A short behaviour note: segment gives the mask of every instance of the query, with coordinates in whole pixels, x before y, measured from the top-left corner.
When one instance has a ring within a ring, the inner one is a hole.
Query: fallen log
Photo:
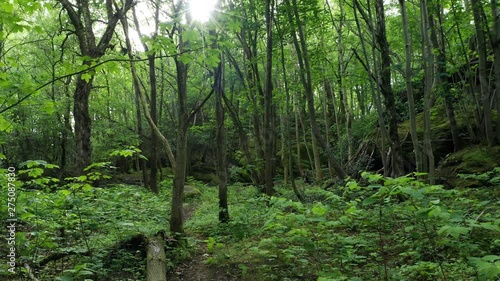
[[[167,281],[166,258],[164,239],[160,235],[156,235],[156,236],[149,238],[146,245],[147,251],[147,281]]]

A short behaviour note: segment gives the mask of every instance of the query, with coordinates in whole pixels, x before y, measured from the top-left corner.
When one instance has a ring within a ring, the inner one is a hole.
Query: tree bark
[[[434,170],[435,162],[431,140],[431,126],[430,113],[432,105],[433,79],[434,74],[433,69],[433,63],[434,59],[432,55],[432,43],[427,30],[429,26],[428,21],[429,20],[428,13],[427,2],[424,0],[421,1],[421,17],[422,49],[425,81],[424,79],[424,126],[423,147],[426,158],[424,162],[424,168],[428,173],[429,182],[434,185]]]
[[[264,121],[263,123],[264,143],[265,177],[265,189],[266,195],[271,196],[274,194],[274,184],[273,180],[275,172],[275,155],[274,150],[275,141],[274,139],[275,133],[272,125],[274,121],[273,118],[273,91],[272,76],[273,36],[273,22],[274,4],[274,0],[265,0],[265,7],[266,31],[266,64],[265,66],[266,70],[264,94]]]
[[[490,96],[487,74],[486,64],[487,56],[485,34],[486,27],[483,24],[484,18],[483,20],[481,9],[482,2],[479,0],[471,0],[477,39],[477,47],[479,59],[479,67],[478,65],[479,73],[480,93],[484,122],[484,127],[486,139],[488,146],[492,146],[495,145],[495,136],[493,132],[491,111],[490,104]]]
[[[110,44],[116,26],[118,22],[132,6],[133,0],[126,0],[121,8],[114,10],[112,0],[106,0],[107,24],[99,42],[97,43],[94,32],[91,9],[89,1],[83,0],[77,1],[78,10],[75,10],[74,5],[68,0],[58,0],[68,15],[69,19],[75,30],[80,50],[82,56],[89,57],[83,61],[84,66],[89,66],[104,55]],[[91,127],[91,120],[89,112],[89,98],[92,88],[93,83],[94,71],[78,75],[74,95],[74,102],[73,115],[75,123],[75,142],[76,172],[80,173],[92,162]]]
[[[167,281],[167,271],[166,266],[167,262],[164,243],[162,240],[161,236],[156,236],[148,239],[147,248],[147,281]]]
[[[422,172],[422,161],[421,148],[418,139],[417,131],[416,114],[414,98],[412,83],[411,82],[413,74],[412,67],[411,68],[412,56],[411,43],[408,24],[408,19],[406,9],[406,0],[399,0],[401,9],[405,47],[406,62],[405,63],[405,75],[406,87],[408,102],[410,121],[410,129],[413,147],[415,156],[416,168],[416,172]]]
[[[152,123],[156,126],[158,126],[157,115],[157,88],[156,69],[155,65],[156,59],[156,52],[150,53],[147,44],[142,40],[143,38],[135,8],[133,8],[134,23],[137,31],[142,42],[143,47],[145,51],[149,53],[147,56],[148,60],[150,95],[150,114]],[[152,129],[148,161],[150,166],[150,171],[149,178],[145,177],[145,181],[148,181],[150,190],[155,194],[159,193],[157,177],[158,177],[158,169],[157,165],[158,161],[158,136]],[[155,29],[152,36],[153,40],[157,36],[157,32],[159,23],[159,11],[160,5],[155,1],[154,5],[155,9],[154,13]]]
[[[330,162],[337,175],[338,176],[343,179],[347,177],[346,173],[333,157],[332,153],[329,152],[329,144],[324,141],[321,135],[315,114],[314,99],[314,95],[312,85],[312,78],[308,52],[306,44],[306,40],[299,14],[298,12],[296,0],[292,0],[293,6],[290,4],[290,0],[284,0],[288,8],[287,12],[290,22],[295,22],[297,30],[297,32],[292,32],[292,37],[295,47],[297,53],[300,70],[300,79],[303,85],[305,91],[308,109],[309,119],[312,132],[312,139],[313,151],[319,145],[327,155]],[[316,163],[316,176],[317,180],[322,180],[322,175],[321,170]],[[319,155],[315,157],[319,159]],[[315,163],[319,160],[315,159]]]
[[[455,116],[453,105],[452,97],[447,79],[443,79],[447,76],[447,69],[446,46],[443,27],[442,24],[442,8],[438,1],[434,2],[429,0],[429,5],[430,3],[432,13],[428,13],[428,18],[430,33],[430,39],[435,50],[437,50],[434,62],[436,71],[435,80],[435,87],[438,94],[444,98],[446,114],[449,120],[452,139],[454,147],[454,151],[458,151],[461,145],[461,141],[459,135],[457,122]],[[436,24],[436,18],[438,19]],[[439,40],[437,39],[439,34]]]
[[[224,100],[223,101],[224,83],[224,64],[223,57],[221,54],[220,60],[216,68],[213,70],[215,95],[216,127],[216,171],[219,182],[219,188],[218,192],[219,202],[219,213],[218,215],[220,223],[227,223],[230,219],[228,207],[227,188],[228,169],[227,164],[227,130],[225,124],[226,114],[223,106]],[[210,34],[214,41],[212,45],[212,49],[216,50],[218,49],[217,38],[217,34],[215,30],[210,30]]]
[[[375,3],[377,19],[376,37],[378,46],[379,46],[381,53],[381,60],[380,83],[381,91],[384,98],[385,107],[389,117],[389,135],[391,142],[391,161],[392,163],[391,176],[396,177],[402,176],[404,172],[400,142],[398,134],[397,117],[394,94],[392,89],[391,80],[391,62],[389,46],[387,39],[385,24],[385,13],[383,0],[376,0]]]
[[[491,1],[493,20],[494,23],[493,30],[494,31],[493,36],[494,36],[492,45],[494,53],[495,89],[496,109],[497,113],[496,126],[496,142],[500,144],[500,10],[498,6],[498,0],[493,0]]]

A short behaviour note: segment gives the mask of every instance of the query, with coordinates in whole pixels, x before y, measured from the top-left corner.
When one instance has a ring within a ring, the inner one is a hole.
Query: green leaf
[[[470,228],[458,226],[452,226],[446,225],[442,227],[441,228],[438,232],[439,235],[450,235],[455,238],[457,238],[461,235],[464,235],[468,233]]]
[[[12,122],[11,122],[7,120],[2,116],[0,114],[0,132],[6,132],[8,133],[13,129]]]
[[[370,197],[363,200],[363,205],[366,206],[379,202],[380,199],[375,197]]]
[[[184,41],[191,41],[191,42],[196,40],[200,38],[200,35],[196,30],[192,29],[188,29],[190,30],[186,30],[182,33]]]
[[[491,224],[492,223],[481,223],[480,222],[479,227],[490,230],[498,232],[500,232],[500,230],[499,226]]]
[[[88,84],[92,78],[93,75],[89,72],[85,72],[87,73],[83,73],[81,76],[81,78],[87,82]]]
[[[240,32],[241,30],[241,22],[236,20],[233,20],[228,23],[228,29],[233,32]]]
[[[189,64],[192,60],[193,62],[193,56],[191,54],[185,53],[183,54],[182,54],[178,56],[178,60],[185,64]]]
[[[316,204],[313,206],[312,211],[314,215],[321,216],[325,215],[327,208],[320,202]]]

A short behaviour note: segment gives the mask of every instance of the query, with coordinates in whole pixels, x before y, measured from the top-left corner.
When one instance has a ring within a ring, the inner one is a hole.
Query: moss
[[[197,188],[193,186],[187,185],[185,185],[184,190],[184,198],[186,199],[190,199],[195,198],[201,196],[201,191]]]
[[[469,187],[478,187],[482,184],[476,180],[458,178],[458,174],[475,174],[487,172],[500,165],[500,146],[491,147],[481,146],[472,146],[451,154],[441,161],[436,171],[436,175],[442,182],[452,187],[464,188]]]

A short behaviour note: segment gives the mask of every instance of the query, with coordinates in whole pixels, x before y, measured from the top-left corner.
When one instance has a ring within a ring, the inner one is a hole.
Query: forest
[[[0,0],[0,158],[1,280],[77,281],[304,280],[330,281],[343,280],[500,280],[500,18],[499,0],[150,0]]]

